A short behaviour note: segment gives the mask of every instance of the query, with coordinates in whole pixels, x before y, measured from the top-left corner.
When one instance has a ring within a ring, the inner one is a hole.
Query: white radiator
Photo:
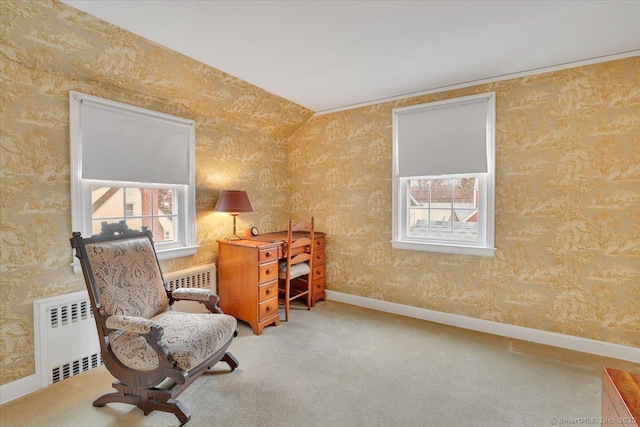
[[[101,365],[102,361],[95,323],[88,296],[86,290],[34,301],[34,330],[36,373],[41,376],[41,386],[44,387]],[[164,276],[168,289],[173,290],[179,287],[188,287],[209,288],[216,292],[216,276],[215,263],[166,274]],[[173,308],[180,311],[195,312],[207,312],[203,305],[196,302],[180,301],[174,304]]]
[[[87,291],[81,291],[73,293],[34,301],[34,330],[36,373],[41,376],[41,387],[46,386],[90,369],[102,364],[99,343]]]

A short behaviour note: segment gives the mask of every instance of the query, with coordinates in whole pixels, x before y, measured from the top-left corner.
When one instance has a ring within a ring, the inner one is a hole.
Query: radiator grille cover
[[[93,368],[103,363],[100,354],[100,349],[93,317],[87,292],[82,291],[73,293],[34,301],[34,315],[36,358],[36,371],[42,378],[41,385],[46,386]]]

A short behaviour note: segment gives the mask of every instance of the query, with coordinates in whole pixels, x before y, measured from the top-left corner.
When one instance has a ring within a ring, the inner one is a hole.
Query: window
[[[411,179],[408,183],[410,201],[408,203],[409,219],[407,236],[412,237],[423,237],[445,241],[458,241],[477,242],[480,236],[478,224],[478,193],[480,177],[463,177],[459,178],[443,178]]]
[[[87,189],[91,192],[92,208],[92,234],[100,233],[102,221],[111,222],[125,221],[130,228],[140,230],[144,226],[153,232],[155,247],[159,250],[169,247],[173,247],[179,240],[180,233],[176,201],[181,191],[179,187],[170,188],[164,187],[153,188],[139,187],[117,187],[111,182],[87,180]]]
[[[131,217],[134,216],[134,204],[132,203],[126,203],[125,206],[125,214],[127,217]],[[95,201],[93,201],[92,204],[95,204]],[[94,215],[94,219],[95,221],[95,217]]]
[[[494,173],[495,153],[494,132],[495,100],[493,93],[489,93],[407,107],[393,110],[393,206],[393,248],[486,256],[493,256],[494,226]]]
[[[131,229],[140,229],[145,226],[152,231],[159,260],[190,255],[196,253],[195,230],[195,177],[194,173],[195,155],[195,123],[189,120],[71,91],[70,100],[72,231],[80,231],[85,237],[99,232],[103,221],[110,222],[125,221]],[[79,264],[74,261],[74,271],[79,272]]]

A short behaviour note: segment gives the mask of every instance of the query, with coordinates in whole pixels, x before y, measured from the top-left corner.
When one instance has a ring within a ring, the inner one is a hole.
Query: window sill
[[[196,253],[198,246],[192,246],[172,248],[161,250],[159,249],[155,251],[159,260],[163,260],[188,256],[194,255]],[[75,274],[81,274],[82,271],[79,260],[75,256],[75,249],[73,252],[74,261],[70,264]]]
[[[392,247],[396,249],[420,251],[437,252],[442,253],[466,255],[492,257],[496,249],[495,248],[474,246],[454,245],[416,242],[402,241],[391,241]]]
[[[162,260],[194,255],[196,253],[198,246],[196,245],[194,246],[185,246],[173,248],[161,249],[156,249],[157,256],[159,260]]]

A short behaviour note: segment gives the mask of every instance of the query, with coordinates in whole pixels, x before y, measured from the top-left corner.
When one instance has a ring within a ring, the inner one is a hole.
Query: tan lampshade
[[[245,191],[227,190],[223,190],[215,206],[214,211],[219,212],[237,213],[248,212],[253,212],[253,210],[247,195]]]

